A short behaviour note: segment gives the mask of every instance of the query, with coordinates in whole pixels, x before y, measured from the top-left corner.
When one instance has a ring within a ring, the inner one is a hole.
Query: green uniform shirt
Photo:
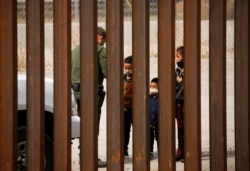
[[[106,47],[105,49],[102,45],[98,45],[97,51],[98,61],[98,86],[103,84],[104,77],[105,79],[107,75],[106,62],[107,64],[106,51]],[[71,66],[72,64],[71,73],[71,82],[72,84],[76,83],[80,83],[80,47],[78,44],[72,51],[72,61]],[[75,94],[76,98],[80,99],[80,94],[79,92],[75,92]]]

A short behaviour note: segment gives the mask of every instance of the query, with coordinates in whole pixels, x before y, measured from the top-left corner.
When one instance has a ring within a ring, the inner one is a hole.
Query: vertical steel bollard
[[[54,26],[54,157],[54,170],[66,171],[71,170],[71,82],[70,78],[71,74],[70,66],[71,62],[71,0],[54,0],[54,21],[53,19]]]

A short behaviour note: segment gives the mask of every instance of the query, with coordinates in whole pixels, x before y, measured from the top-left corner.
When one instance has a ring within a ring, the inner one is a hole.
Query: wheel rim
[[[18,155],[17,160],[17,165],[18,171],[25,171],[26,169],[25,170],[26,166],[26,151],[27,147],[26,145],[26,141],[22,141],[18,143],[17,148]]]
[[[18,154],[17,161],[17,167],[18,171],[26,171],[27,163],[27,157],[26,155],[27,151],[27,147],[26,143],[27,145],[26,141],[22,141],[18,143],[17,148],[18,148],[17,150]],[[44,155],[44,168],[46,168],[46,158]]]

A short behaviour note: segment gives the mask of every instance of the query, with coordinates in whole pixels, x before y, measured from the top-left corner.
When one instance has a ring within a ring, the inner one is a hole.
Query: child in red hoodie
[[[184,160],[184,47],[182,46],[180,47],[178,47],[176,51],[176,62],[177,66],[175,70],[176,76],[176,112],[175,116],[177,121],[177,125],[178,131],[177,129],[178,141],[178,146],[176,154],[176,161],[180,161]]]
[[[128,151],[128,147],[130,136],[131,127],[132,123],[132,98],[133,94],[132,83],[132,56],[129,56],[124,59],[124,89],[123,93],[124,97],[124,157],[128,157],[129,156]]]

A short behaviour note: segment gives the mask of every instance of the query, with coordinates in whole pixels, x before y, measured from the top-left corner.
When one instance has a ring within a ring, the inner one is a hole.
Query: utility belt
[[[106,93],[104,90],[104,89],[103,85],[98,85],[98,107],[100,108],[102,105],[103,104]],[[78,92],[80,91],[80,83],[75,83],[71,86],[73,90],[73,91]]]
[[[80,91],[80,83],[75,83],[71,85],[71,86],[74,92],[75,91]],[[103,91],[104,88],[103,85],[98,85],[98,92],[101,91]]]

